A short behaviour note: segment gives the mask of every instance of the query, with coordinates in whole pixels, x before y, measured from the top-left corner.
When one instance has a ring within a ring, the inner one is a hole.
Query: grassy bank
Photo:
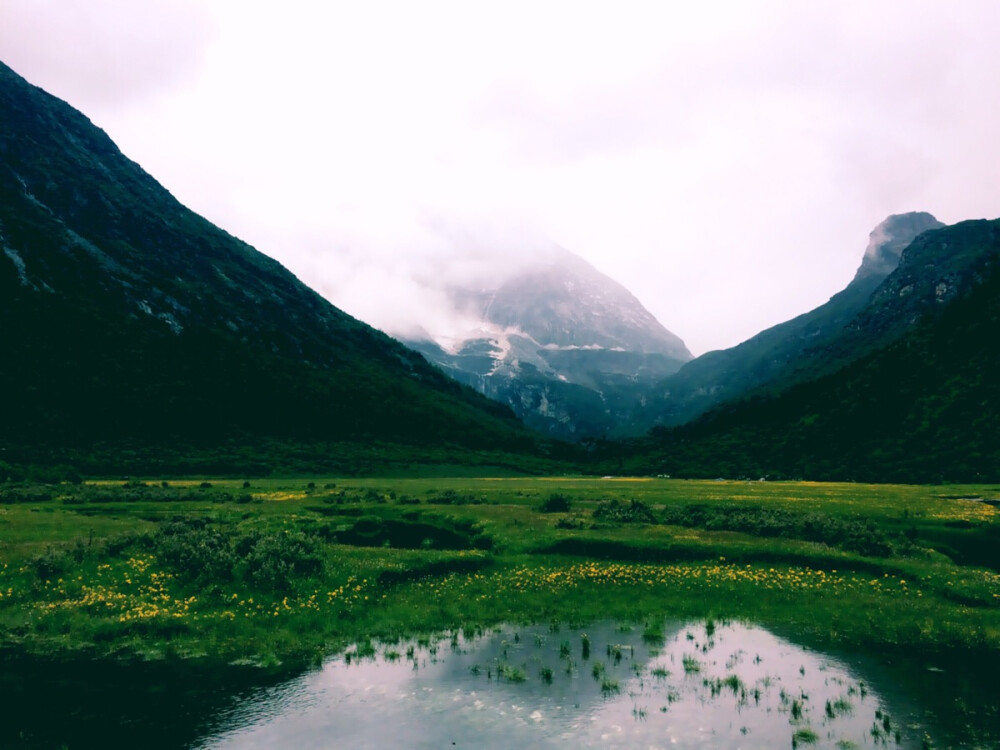
[[[665,615],[748,618],[819,644],[1000,651],[1000,524],[993,500],[999,488],[607,479],[469,478],[358,479],[101,482],[72,485],[0,485],[0,636],[4,645],[48,655],[79,653],[157,658],[180,656],[264,663],[315,658],[353,641],[486,626],[501,621],[584,621],[612,616],[640,622]]]

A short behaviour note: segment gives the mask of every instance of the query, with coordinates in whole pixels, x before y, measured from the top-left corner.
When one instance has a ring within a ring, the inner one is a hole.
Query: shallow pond
[[[720,621],[664,622],[625,625],[609,621],[582,626],[505,626],[474,634],[459,633],[391,644],[361,643],[316,669],[292,676],[234,667],[195,673],[184,663],[138,665],[5,659],[0,677],[5,709],[0,735],[1,747],[386,748],[536,747],[653,748],[889,748],[1000,747],[1000,690],[997,686],[997,662],[936,656],[934,660],[827,654],[810,650],[753,624]]]
[[[752,624],[703,622],[631,627],[605,622],[582,628],[504,627],[470,639],[457,634],[440,640],[383,645],[361,644],[312,673],[240,703],[222,717],[218,729],[197,746],[206,748],[449,747],[807,748],[992,746],[1000,734],[937,714],[908,669],[887,669],[870,660],[850,661],[805,649]],[[918,671],[941,689],[953,690],[945,671],[925,665]]]

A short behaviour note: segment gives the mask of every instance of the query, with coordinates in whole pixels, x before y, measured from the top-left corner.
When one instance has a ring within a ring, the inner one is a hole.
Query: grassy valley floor
[[[0,485],[0,638],[6,649],[35,655],[197,660],[268,665],[312,662],[355,642],[386,641],[445,631],[474,631],[501,622],[581,622],[610,617],[643,623],[667,616],[748,619],[818,646],[1000,652],[1000,514],[994,502],[1000,489],[988,486],[914,486],[574,478],[314,479],[283,480],[106,481],[56,485]]]

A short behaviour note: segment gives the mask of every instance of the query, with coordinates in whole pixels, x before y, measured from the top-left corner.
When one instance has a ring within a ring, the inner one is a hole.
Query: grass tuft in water
[[[801,744],[813,744],[817,743],[819,739],[819,735],[811,729],[807,728],[800,728],[795,731],[792,737],[792,747],[796,748]]]

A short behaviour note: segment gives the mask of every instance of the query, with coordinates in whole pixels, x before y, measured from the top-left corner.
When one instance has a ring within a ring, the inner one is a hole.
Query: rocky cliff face
[[[868,245],[859,268],[851,284],[855,285],[874,277],[879,283],[897,268],[903,251],[915,238],[924,232],[945,226],[930,214],[925,212],[912,212],[907,214],[890,215],[871,232]]]
[[[451,341],[436,340],[431,336],[406,341],[454,377],[509,406],[530,425],[553,435],[573,439],[604,435],[618,428],[644,396],[644,387],[676,370],[692,357],[682,341],[658,322],[629,291],[579,258],[560,248],[552,248],[526,267],[493,286],[450,289],[455,309],[479,321],[476,328]]]

